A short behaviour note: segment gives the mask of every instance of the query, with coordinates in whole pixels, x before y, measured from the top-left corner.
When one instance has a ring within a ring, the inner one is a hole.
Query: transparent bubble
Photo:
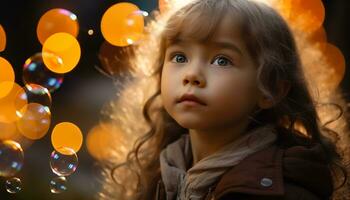
[[[6,179],[5,186],[8,193],[17,193],[22,190],[21,185],[21,180],[18,178],[15,177],[7,180]]]
[[[0,141],[0,176],[5,177],[9,177],[14,175],[19,171],[21,170],[23,163],[24,158],[24,154],[22,149],[19,143],[16,142],[11,140]]]
[[[64,147],[57,149],[57,151],[55,150],[51,153],[50,160],[50,166],[53,172],[59,176],[68,176],[72,174],[76,169],[78,165],[78,158],[76,154],[72,149]]]
[[[17,98],[16,99],[15,106],[18,110],[22,109],[20,105],[16,105],[18,104],[17,101],[21,102],[20,103],[24,101],[28,103],[36,103],[44,106],[48,108],[51,108],[52,100],[51,95],[48,89],[40,85],[34,84],[27,84],[24,88],[23,86],[23,90],[20,90],[17,95],[19,97]]]
[[[45,136],[45,135],[48,131],[51,123],[51,113],[48,107],[42,105],[37,103],[30,103],[25,106],[19,111],[17,113],[19,117],[19,119],[16,123],[18,129],[21,134],[27,138],[32,140],[36,140],[41,138]]]
[[[64,75],[62,74],[55,73],[49,70],[45,65],[43,61],[42,54],[43,53],[38,53],[33,56],[27,59],[23,67],[23,82],[28,85],[29,84],[35,84],[40,85],[46,88],[51,92],[53,92],[58,89],[61,85],[62,84]],[[59,60],[59,58],[56,59]]]
[[[67,185],[66,187],[67,182],[65,177],[61,176],[60,177],[56,177],[51,180],[50,183],[50,189],[51,193],[56,193],[54,194],[65,192],[67,189]]]

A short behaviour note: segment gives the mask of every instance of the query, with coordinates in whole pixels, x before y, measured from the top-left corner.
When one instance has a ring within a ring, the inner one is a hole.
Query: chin
[[[188,129],[206,129],[207,127],[207,123],[203,122],[203,120],[197,119],[192,119],[194,118],[189,119],[188,117],[182,117],[181,119],[177,118],[175,118],[175,121],[182,127]]]

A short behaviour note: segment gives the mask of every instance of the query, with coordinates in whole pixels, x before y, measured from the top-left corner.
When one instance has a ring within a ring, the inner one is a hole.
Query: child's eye
[[[172,60],[170,61],[177,63],[183,63],[187,62],[187,59],[185,55],[177,53],[177,55],[176,53],[173,57],[172,55]]]
[[[218,65],[221,66],[233,65],[233,63],[227,58],[223,56],[219,56],[215,58],[212,64]]]

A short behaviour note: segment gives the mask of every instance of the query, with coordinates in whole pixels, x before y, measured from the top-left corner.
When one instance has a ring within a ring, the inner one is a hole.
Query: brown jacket
[[[325,153],[320,144],[311,144],[306,140],[298,137],[297,141],[302,141],[305,145],[296,144],[294,139],[289,136],[281,136],[280,140],[274,145],[264,150],[255,153],[241,161],[240,163],[226,172],[215,186],[209,188],[206,200],[253,200],[257,199],[270,200],[323,200],[330,199],[333,191],[333,187],[331,174],[325,160]],[[156,200],[166,200],[163,182],[159,180],[156,193]]]

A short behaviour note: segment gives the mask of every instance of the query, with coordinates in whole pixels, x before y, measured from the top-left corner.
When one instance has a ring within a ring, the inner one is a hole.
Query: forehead
[[[241,45],[243,39],[242,37],[240,25],[239,26],[238,20],[228,17],[225,17],[221,20],[220,20],[215,30],[212,35],[208,38],[208,41],[230,41],[235,43],[239,43]]]
[[[217,47],[230,48],[234,49],[241,54],[245,51],[245,47],[244,42],[242,37],[240,24],[238,19],[233,17],[227,14],[222,16],[213,26],[209,27],[205,25],[207,23],[204,21],[199,21],[208,29],[196,30],[196,26],[188,26],[187,28],[184,26],[179,30],[175,37],[171,38],[168,38],[167,42],[167,46],[179,44],[185,44],[189,42],[197,42]]]

